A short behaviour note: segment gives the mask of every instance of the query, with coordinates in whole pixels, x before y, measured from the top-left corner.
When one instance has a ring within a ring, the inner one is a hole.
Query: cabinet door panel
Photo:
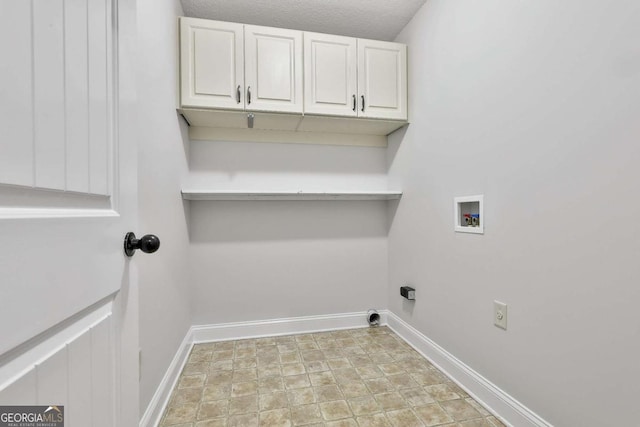
[[[247,90],[246,97],[246,109],[253,111],[302,112],[302,32],[298,31],[246,25],[245,30],[245,65]]]
[[[183,107],[193,107],[237,109],[243,110],[244,106],[244,100],[242,94],[244,86],[243,33],[243,25],[231,23],[190,18],[180,18],[181,30],[181,103]],[[238,102],[238,85],[240,89],[240,102]]]
[[[358,87],[360,98],[358,115],[362,117],[407,120],[407,95],[406,46],[402,44],[358,39]],[[364,96],[364,105],[361,104]]]
[[[291,40],[267,38],[258,37],[256,40],[257,48],[257,69],[256,100],[269,100],[289,102],[293,99],[294,88],[292,84],[294,80],[292,67],[289,66],[289,60],[283,61],[282,58],[290,58],[290,54],[292,46]]]
[[[356,38],[304,32],[305,88],[305,113],[347,116],[357,116],[356,109],[354,107],[354,99],[357,95],[356,50]]]

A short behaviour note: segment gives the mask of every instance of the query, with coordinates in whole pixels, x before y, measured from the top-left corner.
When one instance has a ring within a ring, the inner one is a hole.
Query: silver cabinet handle
[[[356,96],[355,94],[351,95],[353,96],[353,105],[352,109],[355,113],[356,109]]]
[[[237,87],[236,98],[238,105],[241,101],[241,86],[239,85]]]
[[[365,110],[365,99],[364,95],[361,95],[361,100],[362,102],[361,107],[361,111],[364,112]]]
[[[251,90],[250,86],[248,86],[247,93],[247,103],[250,104],[251,104]]]

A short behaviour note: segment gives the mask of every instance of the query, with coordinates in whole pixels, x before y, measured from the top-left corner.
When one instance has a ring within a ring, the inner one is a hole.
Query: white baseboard
[[[199,343],[316,332],[367,327],[366,312],[298,317],[267,320],[191,326],[158,388],[140,421],[140,427],[153,427],[157,426],[194,343]],[[516,427],[554,427],[539,416],[407,323],[387,310],[378,310],[381,324],[389,326],[392,330],[463,388],[475,399],[509,426]]]
[[[161,418],[168,403],[172,392],[175,387],[193,346],[193,341],[190,328],[183,340],[156,391],[142,417],[139,424],[140,427],[155,427],[159,425]]]
[[[425,357],[439,369],[452,379],[482,405],[489,410],[508,426],[519,427],[553,427],[552,425],[468,366],[397,316],[391,312],[387,312],[387,326]]]
[[[336,314],[274,319],[268,320],[230,323],[210,325],[198,325],[191,328],[194,343],[221,341],[230,340],[305,333],[354,328],[367,327],[366,312],[355,312]],[[387,310],[379,310],[381,324],[386,324]]]

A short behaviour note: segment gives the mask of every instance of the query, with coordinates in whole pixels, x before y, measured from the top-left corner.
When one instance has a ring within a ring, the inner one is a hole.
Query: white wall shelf
[[[400,199],[402,195],[402,191],[373,191],[359,192],[355,191],[337,192],[282,191],[276,192],[250,191],[245,192],[239,191],[211,191],[189,190],[182,190],[182,196],[184,200],[205,201],[254,201],[258,200],[277,201],[321,201],[325,200],[346,201],[354,201],[395,200]]]

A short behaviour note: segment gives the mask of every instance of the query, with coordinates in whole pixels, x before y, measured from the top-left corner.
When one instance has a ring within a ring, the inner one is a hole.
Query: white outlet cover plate
[[[494,317],[494,325],[505,330],[507,329],[507,304],[498,301],[494,301],[494,311],[493,309]]]

